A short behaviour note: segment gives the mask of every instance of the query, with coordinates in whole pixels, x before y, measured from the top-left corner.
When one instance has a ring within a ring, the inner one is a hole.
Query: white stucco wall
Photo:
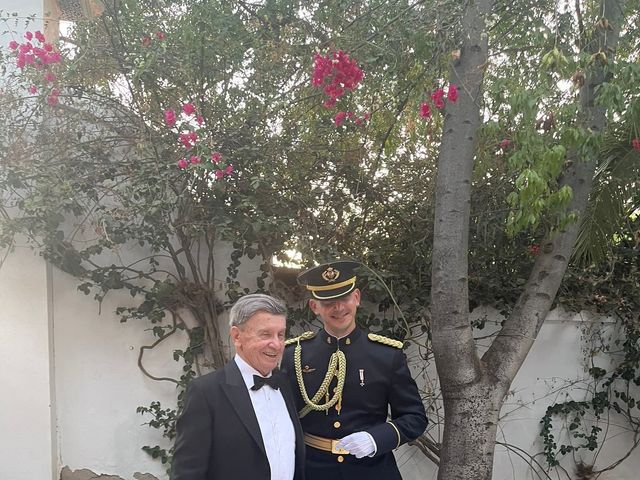
[[[585,400],[585,389],[593,382],[587,374],[586,351],[594,347],[589,338],[589,332],[606,331],[608,335],[614,335],[611,321],[586,312],[574,313],[558,308],[549,313],[529,354],[514,380],[501,412],[497,441],[511,446],[496,445],[493,480],[518,480],[548,478],[545,473],[536,473],[531,468],[532,460],[529,456],[534,456],[539,465],[538,472],[549,472],[552,478],[575,478],[575,460],[581,460],[588,464],[595,464],[595,469],[603,469],[624,456],[633,443],[632,434],[626,430],[624,421],[611,412],[611,417],[601,424],[607,435],[607,441],[601,451],[592,452],[582,451],[574,457],[570,453],[560,464],[571,476],[559,476],[549,469],[542,453],[544,448],[540,435],[540,422],[548,407],[556,403],[569,400]],[[404,446],[395,452],[404,480],[431,480],[437,478],[437,469],[431,462],[425,459],[416,447]],[[640,469],[640,451],[635,451],[613,470],[602,474],[599,480],[636,480]],[[472,312],[472,318],[481,318],[486,316],[488,320],[485,329],[476,331],[476,337],[486,337],[496,330],[501,318],[496,309],[481,307]],[[490,339],[478,341],[480,355],[484,352]],[[605,369],[608,357],[604,355],[595,359]],[[407,353],[410,362],[416,361],[414,349],[410,348]],[[437,382],[435,370],[430,367],[428,374],[431,381]],[[557,419],[553,423],[559,427],[564,423]],[[564,439],[556,433],[556,440]],[[419,370],[413,366],[414,373]],[[424,384],[424,379],[417,382]]]
[[[55,396],[50,383],[51,354],[48,315],[46,263],[28,248],[17,247],[14,253],[8,256],[0,268],[0,433],[0,480],[54,479],[55,445]]]
[[[0,251],[0,325],[0,433],[0,480],[41,479],[48,480],[56,477],[55,393],[51,386],[50,375],[52,371],[47,286],[47,266],[31,249],[19,244],[14,252],[4,260],[5,251]],[[39,18],[29,26],[31,30],[42,29],[42,0],[1,0],[0,7],[5,12],[16,12],[21,19],[35,13]],[[20,21],[16,28],[18,37],[3,32],[6,28],[5,23],[0,30],[0,43],[5,49],[11,39],[21,40],[23,25]]]
[[[86,296],[77,290],[78,281],[57,269],[53,275],[55,351],[56,373],[55,379],[58,402],[58,415],[60,466],[67,466],[73,470],[86,468],[98,473],[116,474],[130,480],[135,472],[147,472],[159,477],[164,476],[164,467],[141,450],[142,445],[170,447],[163,443],[158,431],[142,425],[151,419],[136,413],[137,406],[147,406],[154,400],[160,401],[164,408],[175,408],[176,400],[175,384],[168,382],[158,382],[147,378],[136,365],[140,346],[152,344],[156,340],[148,330],[150,323],[132,320],[121,324],[115,313],[115,307],[134,303],[129,295],[117,292],[107,295],[101,306],[93,299],[93,295]],[[146,355],[143,362],[154,376],[179,378],[182,366],[172,359],[172,350],[187,343],[186,334],[178,331],[174,336]]]

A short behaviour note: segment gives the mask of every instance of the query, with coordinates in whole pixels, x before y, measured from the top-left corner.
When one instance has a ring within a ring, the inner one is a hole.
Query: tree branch
[[[596,156],[580,158],[576,152],[570,152],[570,160],[561,183],[572,188],[573,196],[567,210],[578,215],[578,220],[563,230],[546,238],[542,244],[541,252],[536,261],[527,283],[512,313],[506,321],[501,331],[483,357],[488,367],[497,378],[508,385],[512,381],[529,351],[555,299],[570,258],[579,229],[579,221],[585,214],[592,185],[593,177],[598,160]],[[606,125],[606,109],[596,103],[596,89],[606,81],[607,69],[605,62],[596,59],[587,73],[587,80],[580,92],[580,99],[582,116],[581,123],[583,127],[594,135],[601,135]],[[597,41],[591,42],[591,53],[602,52],[614,52],[617,44],[624,2],[620,0],[604,0],[604,16],[608,19],[611,30],[601,27],[596,31]]]
[[[463,31],[467,32],[462,45],[460,58],[454,61],[450,68],[450,80],[460,87],[460,96],[456,103],[449,102],[446,107],[443,134],[437,169],[432,276],[432,291],[433,345],[436,363],[442,386],[453,386],[471,383],[479,378],[481,371],[469,318],[468,298],[468,243],[471,181],[478,131],[480,124],[479,104],[481,100],[481,88],[488,56],[488,35],[485,19],[493,9],[493,0],[467,3],[463,19]]]

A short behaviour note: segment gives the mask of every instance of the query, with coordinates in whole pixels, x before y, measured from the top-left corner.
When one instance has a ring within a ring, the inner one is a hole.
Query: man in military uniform
[[[357,262],[339,261],[318,266],[299,274],[298,282],[310,291],[309,307],[322,321],[324,328],[317,332],[308,332],[286,342],[282,365],[292,384],[306,444],[306,480],[384,480],[401,479],[392,450],[422,434],[428,424],[425,412],[415,381],[411,377],[402,348],[402,342],[373,334],[367,334],[355,326],[356,312],[360,302],[360,292],[356,285]]]

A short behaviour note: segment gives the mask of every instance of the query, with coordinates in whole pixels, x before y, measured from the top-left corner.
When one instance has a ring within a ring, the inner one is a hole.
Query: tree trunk
[[[492,476],[495,441],[500,409],[505,390],[483,375],[475,384],[465,385],[442,386],[443,395],[446,399],[444,403],[444,433],[441,451],[438,479],[461,479],[490,480]]]
[[[447,103],[442,142],[438,162],[432,270],[432,340],[435,360],[443,395],[445,419],[443,443],[441,447],[438,480],[491,479],[494,442],[499,408],[491,384],[484,373],[476,351],[468,310],[468,242],[471,180],[477,135],[480,124],[479,108],[481,89],[488,53],[488,35],[484,18],[492,11],[493,0],[481,0],[476,2],[468,2],[463,19],[463,28],[467,35],[463,42],[460,58],[451,65],[450,73],[451,83],[458,85],[460,94],[457,103]]]
[[[572,252],[578,229],[577,223],[545,240],[528,281],[511,315],[482,359],[478,357],[469,320],[468,301],[468,236],[470,193],[477,131],[480,125],[479,109],[484,68],[487,62],[488,36],[485,21],[493,6],[493,0],[467,2],[462,25],[467,35],[463,42],[460,59],[451,66],[450,79],[459,85],[461,94],[458,103],[447,106],[438,165],[432,272],[432,334],[434,355],[443,395],[445,422],[438,480],[489,480],[492,476],[494,450],[498,417],[506,392],[526,357],[555,298]],[[583,127],[598,135],[604,130],[606,123],[605,109],[594,102],[596,88],[605,81],[605,64],[595,61],[587,75],[587,81],[580,93]],[[572,187],[573,198],[569,208],[580,217],[585,214],[597,158],[575,158],[565,173],[563,182]],[[590,52],[607,52],[609,62],[616,47],[624,2],[617,0],[603,0],[601,10],[611,26],[598,30],[587,47]]]

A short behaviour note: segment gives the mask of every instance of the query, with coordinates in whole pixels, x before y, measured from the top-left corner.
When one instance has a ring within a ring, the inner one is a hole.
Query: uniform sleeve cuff
[[[379,424],[367,430],[367,432],[373,437],[376,448],[376,453],[373,455],[384,454],[397,448],[401,443],[399,431],[392,422],[388,421],[388,422]]]

